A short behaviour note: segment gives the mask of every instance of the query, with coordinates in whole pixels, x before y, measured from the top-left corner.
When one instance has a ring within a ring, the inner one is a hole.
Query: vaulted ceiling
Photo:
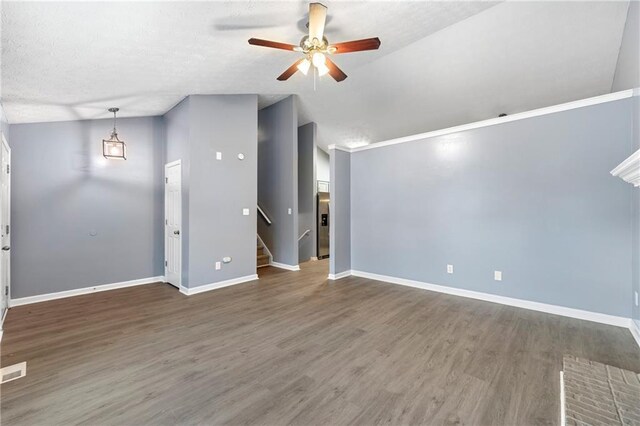
[[[327,2],[329,13],[326,35],[331,42],[378,36],[383,41],[380,50],[336,56],[333,60],[350,76],[340,84],[327,77],[319,78],[315,92],[312,77],[297,74],[285,83],[274,79],[298,57],[295,53],[248,46],[247,38],[256,37],[296,44],[304,33],[308,3],[287,1],[161,2],[3,2],[2,6],[1,100],[9,123],[51,121],[108,117],[107,107],[120,106],[122,116],[162,115],[187,94],[259,93],[261,107],[292,93],[298,95],[302,122],[317,121],[320,144],[359,145],[494,117],[501,113],[514,113],[610,92],[629,2]]]

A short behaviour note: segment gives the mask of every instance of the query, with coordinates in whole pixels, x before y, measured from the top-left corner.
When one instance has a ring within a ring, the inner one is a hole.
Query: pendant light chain
[[[116,118],[116,115],[119,110],[119,108],[113,107],[114,108],[109,108],[109,112],[113,112],[114,118],[114,123],[113,127],[112,136],[115,136],[117,140]]]

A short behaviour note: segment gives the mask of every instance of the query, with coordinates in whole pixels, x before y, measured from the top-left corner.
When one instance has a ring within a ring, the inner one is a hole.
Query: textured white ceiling
[[[301,122],[317,121],[321,144],[355,144],[376,141],[483,119],[610,92],[627,9],[628,2],[525,2],[509,3],[461,2],[330,2],[326,36],[333,42],[379,36],[383,46],[377,51],[335,56],[334,60],[350,77],[339,85],[329,78],[321,78],[314,93],[311,78],[297,74],[284,84],[274,79],[298,57],[294,53],[249,46],[246,40],[252,36],[297,44],[303,33],[308,3],[251,1],[203,2],[4,2],[2,8],[2,103],[10,123],[107,117],[106,107],[120,106],[122,116],[161,115],[188,94],[259,93],[261,107],[292,93],[300,96]]]

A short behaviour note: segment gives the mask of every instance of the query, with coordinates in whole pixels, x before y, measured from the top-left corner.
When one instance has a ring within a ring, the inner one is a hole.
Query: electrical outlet
[[[292,209],[290,208],[288,208],[288,215],[291,215],[292,213]]]
[[[247,208],[243,208],[243,215],[248,216],[250,214],[250,210]]]
[[[447,273],[449,274],[453,274],[453,265],[448,264],[447,267]]]
[[[215,270],[220,270],[221,268],[221,262],[217,261],[216,263],[215,261]]]
[[[639,306],[639,293],[636,291],[634,292],[635,296],[635,306]]]
[[[500,271],[494,271],[494,280],[498,281],[502,281],[502,272]]]
[[[216,160],[222,160],[222,152],[216,152]]]

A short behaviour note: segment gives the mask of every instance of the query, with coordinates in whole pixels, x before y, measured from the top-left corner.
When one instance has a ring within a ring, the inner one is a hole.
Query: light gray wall
[[[181,281],[182,286],[189,287],[189,228],[189,204],[190,182],[190,142],[189,144],[191,125],[190,116],[190,98],[187,97],[165,114],[163,118],[166,139],[164,144],[165,150],[166,163],[173,162],[179,160],[181,161],[182,227],[181,231],[182,245],[182,257],[181,268],[182,272]]]
[[[275,262],[291,265],[298,265],[298,204],[297,131],[297,108],[294,97],[290,96],[279,102],[263,109],[258,112],[258,201],[261,207],[270,217],[272,224],[268,226],[261,218],[257,218],[259,234],[271,252]],[[292,213],[288,214],[288,208],[292,209]]]
[[[190,288],[255,274],[256,268],[255,245],[256,241],[257,159],[257,95],[193,95],[186,98],[165,115],[167,162],[182,160],[182,201],[183,219],[182,231],[183,268],[182,285]],[[232,257],[232,263],[222,264],[222,270],[215,271],[215,261],[222,262],[223,257]],[[243,208],[249,208],[249,217],[242,214]],[[216,152],[222,152],[222,160],[216,160]],[[244,160],[238,160],[238,153],[246,155]]]
[[[631,99],[618,101],[407,143],[357,152],[351,155],[351,268],[356,270],[626,317],[631,315],[630,297],[632,276],[632,186],[608,173],[633,151]],[[493,281],[493,270],[503,270],[503,282]],[[446,274],[446,264],[454,264],[454,275]],[[336,157],[347,155],[336,151]]]
[[[316,176],[318,181],[322,181],[329,182],[330,180],[330,165],[329,154],[318,147],[317,151],[316,172]]]
[[[640,87],[640,1],[630,1],[627,18],[619,53],[617,65],[612,87],[612,92]]]
[[[635,297],[633,292],[638,292],[640,296],[640,188],[633,188],[633,219],[634,235],[632,255],[633,259],[632,268],[633,266],[633,285],[631,299],[632,318],[636,321],[638,327],[640,330],[640,307],[635,306]],[[640,150],[640,97],[637,96],[633,98],[633,137],[634,145],[633,150]]]
[[[307,261],[316,256],[316,241],[317,235],[316,224],[316,153],[317,149],[316,142],[316,133],[317,131],[315,123],[309,123],[298,128],[298,238],[307,230],[311,230],[309,234],[298,242],[298,254],[299,262]]]
[[[163,150],[157,148],[163,139],[161,117],[118,119],[118,134],[127,144],[128,159],[124,161],[107,160],[102,157],[102,139],[108,137],[112,128],[112,120],[100,120],[11,125],[12,169],[12,297],[17,298],[163,275],[162,211],[163,201],[162,185],[163,163]]]
[[[351,154],[338,150],[330,150],[330,166],[331,170],[330,191],[330,274],[338,274],[352,269],[352,261],[351,254],[353,241],[352,238],[352,216],[351,203],[352,193],[351,170]]]
[[[257,95],[219,95],[203,96],[189,96],[189,106],[191,118],[190,139],[189,237],[189,288],[202,285],[256,274],[256,219],[257,183]],[[221,261],[224,256],[232,257],[232,263],[222,265],[222,270],[215,271],[215,261]],[[216,152],[222,152],[222,160],[216,160]],[[243,216],[243,208],[249,209],[249,216]],[[244,160],[237,159],[240,152],[246,156]]]

